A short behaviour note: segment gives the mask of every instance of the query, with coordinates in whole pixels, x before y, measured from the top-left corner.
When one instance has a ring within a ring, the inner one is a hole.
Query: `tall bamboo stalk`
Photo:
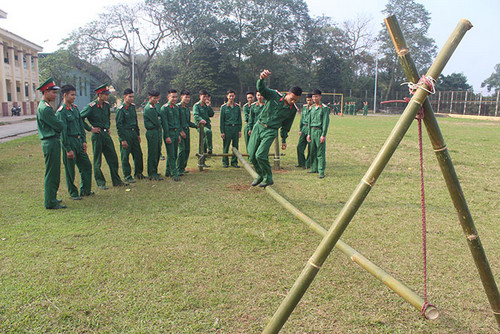
[[[457,211],[459,220],[465,234],[467,243],[471,252],[489,301],[498,324],[500,327],[500,294],[481,242],[466,201],[453,165],[452,160],[428,98],[424,104],[424,121],[430,140],[443,175],[453,203]],[[391,16],[384,19],[390,35],[395,37],[392,38],[394,45],[408,81],[413,82],[418,82],[419,75],[412,59],[408,52],[401,53],[400,50],[407,50],[406,43],[396,17]]]
[[[264,329],[263,333],[278,333],[314,279],[319,270],[342,234],[363,202],[403,138],[429,93],[422,89],[417,89],[402,115],[380,151],[364,176],[321,242],[287,295],[270,321]],[[469,21],[461,20],[441,50],[428,72],[426,76],[437,79],[464,35],[472,27]]]
[[[335,246],[339,250],[349,257],[356,263],[403,298],[420,311],[425,303],[424,299],[419,296],[413,291],[398,280],[386,272],[340,239]],[[277,192],[270,186],[264,188],[269,195],[273,198],[288,211],[319,235],[323,237],[327,234],[327,230],[311,218],[306,215],[294,206]],[[252,168],[248,162],[244,159],[242,154],[234,147],[233,151],[252,178],[258,177],[258,175]],[[425,317],[434,320],[439,316],[438,310],[434,307],[429,307],[426,311]]]
[[[274,169],[276,170],[280,170],[280,148],[279,137],[280,136],[276,137],[274,144],[275,148],[274,163]]]
[[[199,171],[203,171],[204,161],[205,163],[204,152],[204,124],[199,123],[199,148],[198,165]]]

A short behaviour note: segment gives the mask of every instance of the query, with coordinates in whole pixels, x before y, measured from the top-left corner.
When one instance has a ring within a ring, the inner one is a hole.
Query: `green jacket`
[[[294,120],[296,114],[298,110],[295,104],[290,106],[285,104],[284,97],[280,92],[270,89],[265,86],[264,80],[259,79],[257,82],[257,89],[266,100],[266,103],[261,113],[259,122],[266,125],[267,127],[275,129],[281,128],[281,133],[282,143],[286,143],[286,139]]]
[[[250,121],[251,109],[253,104],[251,105],[247,102],[248,103],[244,104],[242,109],[243,109],[244,120],[247,125]]]
[[[137,137],[140,135],[139,130],[135,105],[134,103],[127,107],[124,103],[117,108],[116,115],[116,124],[118,136],[120,141],[126,140],[126,135],[127,131],[133,131]]]
[[[63,149],[67,152],[73,150],[67,137],[75,137],[80,136],[82,142],[86,142],[86,135],[84,127],[84,123],[81,117],[77,106],[73,104],[74,105],[69,106],[62,104],[59,108],[56,114],[57,118],[63,122],[63,127],[61,139]]]
[[[225,103],[221,106],[220,113],[220,130],[221,134],[226,132],[226,127],[230,126],[238,130],[238,132],[241,132],[242,124],[242,119],[240,106],[235,103],[232,107]]]
[[[300,132],[304,132],[304,127],[307,126],[308,126],[308,119],[311,108],[306,104],[303,106],[303,110],[301,115],[300,126],[299,125]]]
[[[195,128],[197,127],[195,123],[191,122],[191,113],[189,107],[181,102],[180,101],[177,105],[180,110],[181,120],[181,128],[182,128],[186,130],[190,128]]]
[[[318,107],[315,103],[311,108],[308,119],[309,127],[309,132],[311,135],[311,128],[314,127],[323,129],[322,130],[321,136],[326,136],[328,131],[329,123],[329,115],[330,109],[324,104]]]
[[[167,103],[161,107],[160,111],[160,115],[162,120],[163,132],[164,140],[169,136],[168,131],[174,131],[174,129],[180,130],[181,122],[180,108],[176,105],[174,105]],[[170,138],[173,140],[175,139]]]
[[[159,113],[158,107],[160,106],[159,104],[155,105],[152,105],[148,102],[145,107],[143,115],[144,123],[146,129],[149,130],[157,129],[157,130],[161,129],[162,125],[161,117]]]
[[[210,117],[214,117],[214,112],[211,106],[203,105],[202,105],[201,101],[199,101],[193,105],[193,116],[196,124],[197,126],[202,119],[206,121],[205,127],[210,128],[211,128],[211,124]]]
[[[257,101],[252,104],[252,105],[249,122],[249,126],[250,130],[252,130],[257,121],[260,119],[260,115],[265,105],[265,101],[261,104]]]
[[[38,106],[36,115],[37,121],[38,136],[41,140],[46,139],[52,137],[60,137],[60,134],[63,129],[63,125],[62,121],[57,118],[53,109],[49,103],[43,100],[41,100]]]
[[[87,131],[91,131],[91,127],[98,127],[102,129],[110,129],[110,105],[107,101],[102,104],[103,105],[99,104],[97,100],[94,100],[85,107],[80,113],[83,120],[87,119],[91,125],[90,127],[85,121],[84,126]]]

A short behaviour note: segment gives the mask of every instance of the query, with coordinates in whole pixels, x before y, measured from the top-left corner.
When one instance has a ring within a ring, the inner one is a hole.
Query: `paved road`
[[[33,134],[36,134],[37,130],[36,120],[32,121],[26,121],[14,123],[4,124],[6,125],[0,125],[0,143],[8,141]]]

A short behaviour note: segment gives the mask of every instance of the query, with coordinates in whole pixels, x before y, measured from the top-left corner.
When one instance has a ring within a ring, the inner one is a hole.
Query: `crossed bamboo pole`
[[[342,234],[347,227],[368,194],[395,151],[427,97],[429,93],[423,89],[417,89],[396,125],[373,162],[353,193],[339,214],[316,250],[308,261],[305,267],[274,315],[263,331],[263,333],[278,333],[305,293]],[[472,26],[469,21],[461,20],[443,47],[427,73],[427,77],[438,78],[454,51],[465,34]]]
[[[497,322],[500,328],[500,294],[478,234],[453,165],[451,158],[430,103],[427,98],[423,104],[424,110],[424,123],[437,159],[443,175],[452,200],[455,207],[470,250],[478,271],[484,288]],[[405,39],[398,22],[396,16],[390,16],[384,20],[390,35],[408,81],[411,82],[417,82],[419,78],[418,72],[409,52]]]
[[[423,298],[418,295],[412,290],[378,266],[347,244],[339,239],[335,247],[368,272],[391,289],[417,309],[421,310],[425,302]],[[316,233],[323,237],[327,234],[327,230],[311,218],[306,215],[294,206],[277,192],[270,186],[264,188],[269,195],[293,215],[304,223]],[[237,149],[233,147],[233,151],[249,174],[255,179],[258,175],[244,158],[242,154]],[[435,307],[431,306],[426,309],[425,316],[429,319],[434,320],[439,316],[439,312]]]

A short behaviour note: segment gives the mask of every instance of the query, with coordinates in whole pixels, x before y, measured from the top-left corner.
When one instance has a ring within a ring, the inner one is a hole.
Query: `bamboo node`
[[[399,50],[398,51],[398,55],[401,56],[405,56],[410,52],[408,48],[403,48]]]
[[[472,241],[478,238],[478,235],[474,234],[470,235],[468,235],[467,238],[469,241]]]
[[[367,179],[362,178],[362,181],[366,184],[371,187],[373,187],[373,184],[366,180]]]
[[[500,315],[500,312],[497,312],[493,311],[493,314],[496,315]]]
[[[308,260],[308,263],[313,267],[319,270],[321,269],[321,266],[319,266],[315,264],[310,260]]]

